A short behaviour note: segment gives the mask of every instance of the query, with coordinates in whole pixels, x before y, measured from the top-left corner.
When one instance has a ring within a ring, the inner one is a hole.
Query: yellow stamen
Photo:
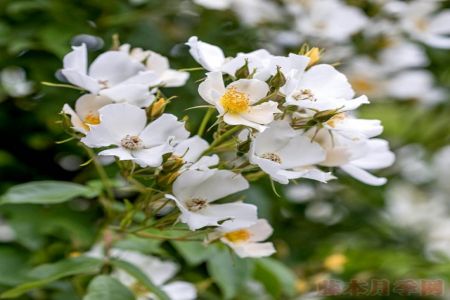
[[[233,243],[236,243],[245,242],[249,240],[251,235],[249,231],[245,229],[239,229],[241,230],[232,231],[225,234],[224,237],[228,240]]]
[[[224,95],[221,97],[220,102],[226,112],[233,114],[237,114],[242,113],[248,111],[250,103],[248,96],[245,93],[237,91],[236,88],[232,87],[228,88]]]
[[[98,113],[90,113],[84,117],[84,123],[91,125],[96,125],[100,123],[100,119]]]

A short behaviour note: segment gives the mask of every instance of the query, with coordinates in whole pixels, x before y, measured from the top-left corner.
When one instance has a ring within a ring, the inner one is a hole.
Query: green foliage
[[[29,279],[28,281],[19,285],[14,288],[2,293],[0,296],[1,299],[15,298],[29,291],[46,285],[62,278],[79,274],[91,274],[99,271],[103,263],[101,260],[85,257],[76,258],[64,260],[56,263],[43,265],[37,267],[30,271],[27,275]]]
[[[134,300],[135,298],[131,292],[122,284],[116,279],[105,275],[101,275],[94,278],[90,283],[87,290],[87,293],[83,300]]]
[[[54,204],[64,202],[72,199],[76,197],[82,197],[91,198],[96,196],[100,193],[98,190],[78,184],[69,182],[51,181],[38,181],[36,182],[30,182],[14,186],[7,191],[0,199],[0,204],[22,204],[26,203],[37,204]]]

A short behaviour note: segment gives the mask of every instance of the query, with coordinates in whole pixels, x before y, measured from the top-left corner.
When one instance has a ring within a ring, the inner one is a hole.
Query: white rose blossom
[[[290,179],[295,179],[303,177],[321,181],[325,181],[335,178],[328,173],[323,172],[313,166],[323,161],[325,161],[326,153],[318,143],[311,141],[311,138],[303,134],[303,132],[292,129],[287,121],[277,121],[272,123],[270,127],[263,132],[256,135],[252,143],[249,155],[249,162],[256,164],[274,180],[283,184],[288,184]]]
[[[79,46],[74,46],[72,51],[65,56],[63,61],[64,65],[62,73],[70,83],[86,90],[95,95],[105,96],[116,102],[127,102],[141,107],[145,107],[149,105],[154,101],[155,97],[150,91],[150,87],[157,84],[158,76],[154,71],[148,71],[143,64],[134,60],[128,55],[121,51],[108,51],[98,56],[91,64],[88,69],[88,61],[86,44]]]
[[[169,62],[168,58],[160,54],[150,50],[144,50],[140,48],[133,48],[132,50],[130,44],[124,44],[120,46],[119,50],[130,55],[130,57],[138,62],[143,63],[148,71],[154,72],[157,76],[153,83],[155,85],[166,87],[176,87],[183,86],[189,78],[189,73],[182,71],[178,71],[170,68]]]
[[[231,230],[225,226],[219,227],[215,233],[211,234],[211,238],[215,238],[216,234],[220,237],[220,241],[229,246],[238,256],[243,258],[250,257],[264,257],[272,255],[276,252],[274,245],[270,242],[263,242],[273,233],[273,229],[265,219],[259,219],[256,223],[250,226]]]
[[[219,113],[223,118],[224,122],[230,125],[242,125],[252,127],[259,131],[263,131],[267,124],[271,123],[274,119],[274,114],[282,112],[277,107],[277,103],[273,101],[268,101],[258,104],[258,101],[266,97],[269,91],[269,86],[263,81],[255,79],[241,79],[231,83],[225,87],[221,72],[209,72],[207,77],[199,86],[199,93],[205,101],[215,106]]]
[[[105,106],[99,110],[100,123],[97,125],[91,125],[90,130],[81,141],[89,147],[95,148],[111,146],[112,145],[116,147],[101,151],[98,155],[112,155],[117,157],[121,160],[131,160],[143,167],[157,167],[161,165],[164,154],[172,152],[175,143],[188,138],[189,133],[184,127],[184,122],[177,121],[176,117],[170,114],[164,114],[146,126],[147,120],[145,110],[139,108],[135,106],[123,103],[124,104],[112,104]]]
[[[174,200],[181,213],[180,220],[188,225],[191,230],[196,230],[206,226],[220,226],[219,222],[223,221],[231,227],[242,227],[251,225],[255,223],[257,219],[256,214],[256,206],[240,202],[236,202],[220,204],[211,204],[215,201],[240,191],[247,189],[249,186],[248,182],[240,175],[227,170],[209,169],[211,170],[189,170],[183,173],[177,178],[173,184],[173,195],[166,194],[166,198]]]

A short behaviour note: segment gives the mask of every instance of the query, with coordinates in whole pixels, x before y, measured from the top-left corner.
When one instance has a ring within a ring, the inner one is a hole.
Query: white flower
[[[221,237],[220,240],[233,249],[233,250],[238,256],[243,258],[248,257],[265,257],[274,254],[276,250],[271,242],[263,242],[272,234],[273,230],[269,223],[264,219],[259,219],[256,223],[248,227],[241,228],[237,229],[227,230],[226,226],[218,228],[218,233]]]
[[[314,141],[318,142],[327,152],[326,159],[320,165],[328,167],[338,167],[356,179],[367,184],[378,186],[386,183],[386,178],[380,178],[371,174],[366,170],[375,170],[385,168],[391,166],[395,160],[395,156],[389,149],[387,141],[380,139],[369,139],[357,140],[349,139],[337,133],[332,134],[326,129],[321,129],[316,134],[310,130],[309,134],[314,136]]]
[[[296,75],[297,78],[289,77],[285,86],[280,91],[286,95],[286,105],[293,105],[305,109],[316,111],[334,110],[345,111],[355,109],[361,105],[369,102],[366,96],[361,96],[354,99],[354,92],[345,75],[339,72],[331,65],[321,64],[312,67],[301,75]]]
[[[101,151],[98,155],[112,155],[116,156],[121,160],[132,160],[144,167],[148,166],[153,167],[161,166],[162,160],[162,156],[173,151],[172,145],[178,141],[186,139],[189,135],[188,131],[184,128],[184,123],[177,121],[176,117],[170,114],[164,114],[160,117],[146,126],[147,119],[145,110],[129,104],[124,103],[122,104],[112,104],[105,106],[99,110],[100,124],[91,126],[90,130],[81,141],[88,146],[93,148],[104,147],[112,145],[117,147]]]
[[[450,33],[450,9],[446,9],[436,14],[434,13],[438,8],[438,1],[415,1],[408,3],[401,3],[399,10],[399,16],[402,28],[414,38],[432,47],[447,49],[450,48],[450,37],[448,36]]]
[[[177,178],[173,184],[173,195],[166,195],[166,198],[174,200],[181,212],[181,221],[187,224],[192,231],[207,226],[218,226],[220,221],[229,220],[225,222],[230,226],[248,226],[253,224],[257,221],[256,212],[256,206],[239,202],[220,204],[211,204],[215,201],[224,197],[249,188],[248,182],[240,175],[227,170],[217,170],[189,170],[183,173]]]
[[[189,78],[189,73],[175,70],[170,68],[168,58],[158,53],[148,50],[144,50],[140,48],[133,48],[132,50],[129,44],[124,44],[120,46],[120,51],[128,54],[135,60],[139,62],[143,63],[148,71],[153,71],[157,76],[152,85],[156,85],[166,87],[176,87],[183,86]]]
[[[206,43],[198,40],[197,36],[191,36],[186,44],[190,47],[189,52],[194,59],[205,69],[209,71],[221,71],[224,64],[225,64],[226,60],[225,56],[222,50],[217,46]]]
[[[64,58],[64,66],[62,73],[67,79],[71,83],[84,89],[95,95],[100,95],[108,97],[115,102],[127,102],[138,106],[145,107],[151,104],[155,97],[148,89],[154,85],[158,77],[156,73],[152,71],[146,71],[146,67],[141,63],[134,60],[124,52],[118,51],[108,51],[98,56],[88,68],[88,61],[86,45],[82,44],[81,46],[74,46],[73,51],[67,54]]]
[[[86,94],[77,99],[75,106],[75,111],[66,103],[63,107],[62,112],[70,116],[73,129],[84,134],[90,130],[90,126],[99,124],[100,120],[98,110],[104,106],[113,103],[109,98],[102,96],[98,96],[91,94]]]
[[[256,164],[274,180],[283,184],[288,184],[290,179],[305,177],[322,181],[323,176],[315,177],[316,174],[325,173],[318,170],[312,173],[310,172],[315,164],[322,162],[325,158],[326,154],[319,144],[311,141],[311,138],[305,135],[300,131],[296,131],[292,129],[287,121],[275,121],[264,132],[257,134],[252,142],[249,157],[251,163]],[[333,177],[328,176],[330,180]]]
[[[235,58],[226,58],[222,50],[218,47],[198,40],[197,36],[192,36],[186,44],[190,47],[190,52],[193,58],[205,69],[212,72],[220,71],[228,74],[234,77],[237,70],[244,66],[247,60],[250,73],[253,73],[253,78],[265,81],[271,76],[276,74],[278,66],[282,72],[287,75],[293,70],[303,71],[307,66],[309,62],[309,58],[305,56],[290,53],[287,57],[283,56],[274,56],[264,49],[257,50],[247,53],[238,53]]]
[[[277,107],[277,103],[273,101],[269,101],[259,104],[255,104],[266,96],[269,91],[269,87],[265,82],[255,79],[241,79],[231,83],[225,88],[221,72],[209,72],[205,80],[199,86],[199,93],[204,100],[215,106],[219,113],[223,118],[224,122],[230,125],[245,125],[256,129],[262,132],[266,127],[265,125],[273,121],[275,113],[281,112]]]
[[[183,281],[174,281],[167,283],[171,278],[173,278],[179,269],[178,265],[170,261],[164,261],[152,256],[142,254],[138,252],[113,248],[110,252],[111,256],[115,257],[128,262],[132,264],[141,270],[155,285],[160,287],[167,295],[172,300],[193,300],[197,298],[197,294],[195,286],[191,283]],[[137,297],[138,300],[142,300],[155,299],[154,294],[149,291],[144,287],[133,277],[124,271],[122,270],[117,270],[112,274],[115,277],[125,285],[129,287]]]
[[[297,74],[297,72],[303,72],[308,65],[310,59],[308,57],[291,53],[287,56],[274,56],[264,49],[260,49],[247,53],[238,53],[236,57],[227,61],[222,67],[222,71],[232,76],[234,76],[237,70],[242,67],[247,61],[249,71],[253,74],[252,78],[264,81],[268,80],[272,76],[276,74],[278,68],[279,66],[281,72],[285,75],[293,74]]]
[[[303,1],[300,7],[297,7],[297,13],[296,18],[297,24],[297,28],[303,35],[315,37],[320,39],[329,40],[333,42],[345,42],[354,34],[361,30],[368,23],[368,19],[358,8],[346,5],[338,0],[322,0],[320,1],[312,0],[310,1]],[[292,6],[299,5],[295,1]]]
[[[173,155],[182,158],[184,162],[184,165],[182,169],[194,169],[201,170],[206,169],[219,163],[219,158],[217,155],[207,156],[202,156],[203,152],[209,148],[208,142],[198,136],[195,136],[180,142],[180,143],[174,147]]]

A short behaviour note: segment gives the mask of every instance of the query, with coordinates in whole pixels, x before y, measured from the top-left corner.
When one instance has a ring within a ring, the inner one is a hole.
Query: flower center
[[[293,98],[298,101],[305,100],[313,101],[317,101],[317,100],[314,96],[311,90],[309,89],[303,89],[293,95]]]
[[[204,199],[198,198],[192,198],[186,202],[186,205],[189,211],[193,212],[197,212],[207,207],[208,206],[208,202]]]
[[[94,113],[90,112],[92,113],[87,114],[84,119],[84,123],[91,125],[96,125],[100,123],[100,119],[98,113]]]
[[[137,150],[143,148],[143,142],[139,136],[135,136],[127,135],[121,140],[121,146],[129,150]]]
[[[278,154],[272,153],[265,153],[260,156],[261,158],[270,160],[276,163],[280,164],[282,163],[281,159]]]
[[[368,80],[364,78],[353,78],[355,79],[350,79],[351,84],[354,89],[360,94],[369,94],[375,91],[376,88],[374,84]]]
[[[232,231],[225,234],[224,237],[228,240],[233,243],[236,243],[245,242],[249,240],[251,236],[250,232],[246,229],[239,229],[241,230]]]
[[[247,95],[245,93],[237,91],[234,87],[231,87],[226,90],[225,94],[221,97],[220,102],[226,112],[233,114],[237,114],[242,113],[248,111],[249,107],[249,99]]]

